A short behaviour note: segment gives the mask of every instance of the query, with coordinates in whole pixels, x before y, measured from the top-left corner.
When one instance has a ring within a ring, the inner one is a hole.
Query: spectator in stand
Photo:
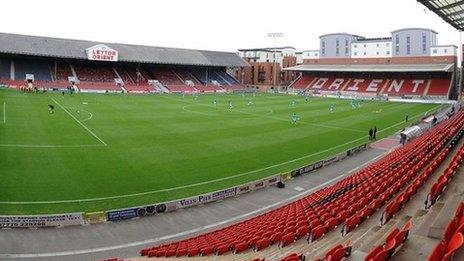
[[[402,133],[400,133],[400,143],[404,146],[406,142],[407,137],[406,134]]]

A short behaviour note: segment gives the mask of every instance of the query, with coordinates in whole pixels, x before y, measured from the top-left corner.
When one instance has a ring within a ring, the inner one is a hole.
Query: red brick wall
[[[291,82],[295,80],[298,75],[297,72],[282,71],[279,63],[265,62],[255,62],[247,61],[251,66],[238,69],[236,76],[239,81],[240,82],[247,85],[253,85],[262,86],[265,90],[270,86],[274,85],[274,75],[277,75],[276,85],[281,86],[288,86]],[[283,58],[283,68],[291,67],[296,65],[296,57],[288,56]],[[274,66],[276,67],[274,72]]]

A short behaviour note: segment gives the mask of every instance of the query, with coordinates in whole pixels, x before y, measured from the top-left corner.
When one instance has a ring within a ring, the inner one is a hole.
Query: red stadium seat
[[[288,245],[308,234],[308,241],[315,241],[329,232],[334,230],[344,220],[343,234],[345,235],[354,229],[382,206],[387,204],[386,213],[391,216],[398,212],[421,187],[439,166],[444,159],[451,151],[448,142],[454,140],[464,125],[464,112],[458,111],[455,116],[438,124],[421,136],[394,150],[379,160],[365,167],[330,186],[322,188],[300,199],[266,213],[224,228],[188,239],[201,249],[210,245],[219,256],[231,250],[238,253],[245,251],[250,248],[259,251],[271,244],[278,244],[283,247]],[[390,234],[387,242],[382,245],[382,251],[387,250],[386,256],[391,254],[405,242],[412,225],[409,221],[400,229],[396,230]],[[141,250],[141,255],[158,256],[164,256],[169,247],[155,246]],[[170,243],[176,246],[177,254],[182,254],[181,247],[182,241]],[[187,255],[198,255],[200,250],[192,254],[197,249],[188,247]],[[461,225],[454,225],[454,232]],[[463,213],[462,209],[456,213]],[[372,258],[376,258],[377,252]],[[393,201],[388,202],[391,197]]]
[[[443,260],[446,261],[450,260],[454,253],[463,246],[464,240],[463,234],[459,233],[454,234],[448,244],[444,255]]]

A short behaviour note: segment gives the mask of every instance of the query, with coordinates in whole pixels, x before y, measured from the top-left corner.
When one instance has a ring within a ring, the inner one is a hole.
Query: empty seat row
[[[460,140],[464,132],[461,129],[458,133],[447,146],[444,150],[439,153],[437,157],[435,157],[429,167],[423,170],[418,177],[412,181],[399,195],[386,206],[381,219],[381,225],[389,221],[396,213],[400,211],[403,207],[416,193],[423,185],[435,172],[435,171],[442,163]],[[409,177],[402,176],[402,181],[408,181]],[[438,182],[443,179],[441,176]],[[454,163],[450,165],[454,165]]]
[[[463,235],[464,231],[464,202],[461,202],[455,212],[454,216],[448,224],[444,232],[443,239],[438,243],[430,254],[428,258],[429,261],[446,261],[451,260],[456,251],[463,247],[464,239]]]
[[[294,82],[292,84],[290,87],[291,88],[299,90],[303,90],[306,89],[315,78],[314,76],[311,76],[307,74],[304,74],[300,77]]]
[[[388,260],[407,239],[409,234],[409,232],[412,227],[412,222],[410,219],[403,227],[402,229],[396,228],[390,232],[386,238],[385,242],[381,245],[375,247],[369,252],[365,258],[365,261],[381,261]]]
[[[436,182],[432,185],[425,201],[425,208],[427,209],[431,207],[445,190],[447,186],[457,172],[457,170],[461,164],[464,156],[464,145],[462,145],[457,152],[450,162],[448,166]],[[460,135],[464,135],[464,132],[461,132]]]
[[[74,68],[78,79],[82,82],[101,83],[105,82],[109,82],[114,83],[114,79],[118,77],[112,67],[95,66],[89,65],[74,65]]]
[[[273,244],[284,247],[302,238],[307,238],[310,242],[318,239],[339,226],[343,226],[344,235],[354,229],[403,190],[413,194],[421,187],[426,176],[431,174],[440,164],[440,160],[434,160],[443,157],[450,152],[444,147],[462,129],[464,114],[460,110],[455,116],[437,125],[422,136],[397,149],[375,162],[334,184],[312,193],[301,199],[274,210],[225,228],[183,240],[142,249],[140,255],[152,257],[189,256],[216,254],[220,255],[230,251],[238,253],[251,249],[258,251],[264,249]],[[415,186],[410,189],[405,189],[408,185]]]
[[[305,256],[301,253],[291,253],[286,256],[280,259],[280,261],[304,261],[306,260]]]
[[[335,75],[323,76],[304,73],[301,77],[294,82],[288,87],[297,90],[304,90],[320,92],[350,92],[372,94],[387,94],[391,96],[447,96],[452,84],[452,74],[441,75],[434,77],[419,76],[415,78],[400,76],[396,77],[372,76],[345,76]]]
[[[386,223],[396,213],[414,196],[424,183],[435,171],[449,153],[453,145],[451,144],[442,151],[446,143],[454,136],[458,136],[457,133],[462,127],[462,116],[459,116],[453,120],[448,122],[452,128],[446,136],[440,136],[444,133],[437,133],[445,124],[436,129],[435,133],[431,133],[435,138],[428,141],[426,140],[430,133],[422,137],[418,142],[422,143],[420,150],[422,150],[418,157],[413,155],[407,157],[411,164],[404,164],[404,161],[401,166],[386,176],[381,176],[372,184],[366,197],[359,199],[370,202],[352,216],[347,218],[342,231],[344,235],[348,233],[354,229],[373,214],[378,209],[387,203],[381,219],[382,224]],[[417,141],[407,145],[417,145]],[[459,123],[455,126],[453,126],[457,119]],[[397,193],[399,195],[394,197]]]
[[[350,256],[352,248],[351,241],[348,241],[345,245],[341,244],[339,244],[328,250],[324,257],[325,258],[316,259],[316,261],[324,261],[322,260],[329,261],[340,261]]]

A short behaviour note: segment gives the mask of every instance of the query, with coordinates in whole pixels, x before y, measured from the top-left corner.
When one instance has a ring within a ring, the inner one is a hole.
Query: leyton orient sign
[[[87,56],[89,60],[106,61],[118,61],[118,51],[115,50],[103,44],[100,44],[93,46],[86,49]]]

